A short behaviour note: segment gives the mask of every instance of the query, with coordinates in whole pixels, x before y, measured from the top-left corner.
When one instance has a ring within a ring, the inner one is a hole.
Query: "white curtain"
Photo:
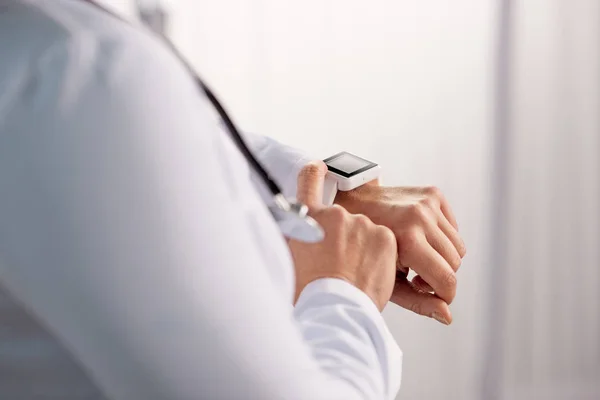
[[[497,167],[505,171],[497,176],[495,194],[498,198],[493,239],[497,248],[492,277],[495,287],[492,301],[484,398],[513,400],[546,399],[570,399],[585,400],[600,399],[600,3],[596,0],[539,0],[517,1],[504,1],[505,18],[500,45],[504,59],[500,61],[498,123],[499,147]]]

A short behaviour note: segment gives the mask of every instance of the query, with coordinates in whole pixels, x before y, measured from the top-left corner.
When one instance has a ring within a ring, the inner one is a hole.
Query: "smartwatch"
[[[328,170],[325,180],[323,191],[323,203],[326,205],[332,205],[338,190],[347,191],[354,189],[364,184],[380,177],[381,167],[377,164],[347,152],[341,152],[323,160],[327,166]]]

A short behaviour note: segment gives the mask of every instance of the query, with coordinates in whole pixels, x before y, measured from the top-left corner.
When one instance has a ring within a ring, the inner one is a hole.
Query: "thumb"
[[[323,187],[325,178],[327,171],[327,167],[324,162],[316,160],[310,162],[302,168],[298,176],[297,185],[297,200],[305,204],[310,208],[319,208],[323,206],[322,197],[323,199]]]
[[[433,294],[418,290],[406,279],[401,281],[397,281],[391,298],[392,302],[402,307],[421,315],[430,317],[445,325],[450,325],[452,321],[452,315],[448,304]]]

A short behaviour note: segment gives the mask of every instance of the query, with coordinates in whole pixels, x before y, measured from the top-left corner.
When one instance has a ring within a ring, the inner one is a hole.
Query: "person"
[[[288,195],[304,201],[326,233],[320,243],[286,242],[268,211],[248,165],[214,117],[208,100],[198,91],[186,69],[158,39],[79,0],[2,0],[0,16],[0,259],[0,285],[81,367],[92,383],[109,399],[393,399],[399,389],[402,354],[379,314],[389,301],[447,324],[452,321],[449,306],[456,293],[456,272],[466,251],[451,210],[440,191],[433,188],[386,188],[374,183],[338,195],[332,208],[320,204],[325,165],[304,153],[257,135],[246,135],[256,154]],[[13,391],[36,389],[35,398],[51,397],[46,381],[41,387],[39,369],[4,363],[2,369],[18,368],[22,379],[11,379]],[[410,283],[405,275],[408,267],[418,274]]]

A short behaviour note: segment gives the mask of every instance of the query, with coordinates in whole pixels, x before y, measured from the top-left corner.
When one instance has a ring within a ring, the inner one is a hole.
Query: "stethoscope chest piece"
[[[308,243],[314,243],[323,240],[324,236],[324,231],[317,221],[307,215],[308,211],[308,207],[302,203],[296,202],[288,202],[282,194],[274,197],[274,204],[269,207],[271,213],[278,225],[283,235],[290,239]]]

